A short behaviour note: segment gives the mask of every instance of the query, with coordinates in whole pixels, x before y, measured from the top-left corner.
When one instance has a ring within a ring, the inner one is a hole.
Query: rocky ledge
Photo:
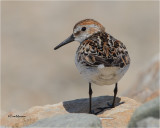
[[[89,109],[88,101],[89,102],[88,98],[80,99],[78,99],[70,101],[61,102],[57,104],[33,107],[26,111],[27,112],[16,114],[18,113],[12,112],[8,113],[2,117],[1,122],[1,126],[14,127],[35,126],[36,127],[40,126],[47,127],[54,127],[75,126],[82,126],[82,124],[87,124],[83,126],[86,127],[127,127],[129,121],[134,111],[134,110],[141,104],[136,101],[132,99],[125,97],[117,97],[116,100],[116,107],[114,108],[108,108],[103,111],[99,113],[98,113],[100,110],[96,108],[102,107],[106,107],[107,106],[107,102],[112,102],[113,97],[111,96],[102,96],[98,97],[94,97],[92,100],[92,105],[94,112],[99,114],[95,115],[87,114]],[[20,116],[18,117],[14,116],[16,115]]]

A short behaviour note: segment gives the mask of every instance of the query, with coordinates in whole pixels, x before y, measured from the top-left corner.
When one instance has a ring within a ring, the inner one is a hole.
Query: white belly
[[[84,78],[88,80],[88,82],[94,83],[98,85],[109,85],[113,84],[117,82],[121,79],[128,69],[129,67],[129,65],[126,65],[126,66],[122,68],[118,67],[105,67],[102,65],[97,66],[99,67],[93,67],[83,66],[80,62],[79,64],[76,60],[78,59],[75,59],[75,63],[80,73]]]

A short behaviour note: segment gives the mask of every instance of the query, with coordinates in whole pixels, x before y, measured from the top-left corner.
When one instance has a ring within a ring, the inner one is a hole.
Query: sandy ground
[[[120,95],[134,84],[140,70],[159,52],[158,17],[158,2],[112,2],[108,1],[104,2],[45,2],[41,1],[37,2],[17,2],[2,2],[1,5],[1,28],[2,36],[1,34],[2,64],[1,62],[2,69],[1,86],[2,110],[6,112],[16,110],[23,111],[33,106],[51,104],[66,100],[77,99],[77,98],[88,97],[88,84],[80,75],[75,66],[74,59],[76,50],[79,45],[79,42],[74,42],[56,51],[53,50],[54,47],[69,36],[72,32],[74,24],[80,20],[87,18],[92,18],[98,21],[104,25],[107,32],[123,42],[127,46],[131,59],[131,64],[130,68],[119,84],[119,91],[118,95]],[[108,95],[113,95],[114,86],[99,86],[93,85],[93,96]]]

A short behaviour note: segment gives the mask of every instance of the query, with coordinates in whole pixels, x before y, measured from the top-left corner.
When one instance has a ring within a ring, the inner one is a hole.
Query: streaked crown
[[[82,42],[89,37],[94,34],[100,32],[104,32],[105,30],[105,28],[98,22],[92,19],[86,19],[84,20],[83,20],[79,22],[74,26],[73,30],[73,34],[72,34],[66,39],[61,43],[54,48],[54,50],[55,50],[71,42],[75,41]]]
[[[74,26],[73,30],[73,34],[75,38],[75,40],[81,42],[83,41],[90,36],[98,32],[103,31],[104,33],[105,29],[99,22],[98,22],[92,19],[86,19],[81,21],[80,21]]]

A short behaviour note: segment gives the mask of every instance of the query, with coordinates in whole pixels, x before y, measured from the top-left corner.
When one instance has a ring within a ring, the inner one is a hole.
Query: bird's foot
[[[102,112],[103,111],[109,107],[98,107],[100,108],[96,108],[98,109]]]
[[[95,115],[97,114],[93,111],[95,110],[91,110],[90,109],[89,114],[93,114]]]
[[[114,108],[116,106],[114,104],[110,104],[108,101],[107,105],[109,106],[105,107],[102,107],[96,108],[100,110],[98,113],[95,114],[97,114],[105,110],[105,109]]]
[[[96,114],[96,115],[102,112],[109,107],[100,107],[96,109],[100,109],[99,110]]]
[[[110,107],[107,108],[114,108],[115,106],[115,104],[114,103],[110,104],[108,101],[107,105]]]

